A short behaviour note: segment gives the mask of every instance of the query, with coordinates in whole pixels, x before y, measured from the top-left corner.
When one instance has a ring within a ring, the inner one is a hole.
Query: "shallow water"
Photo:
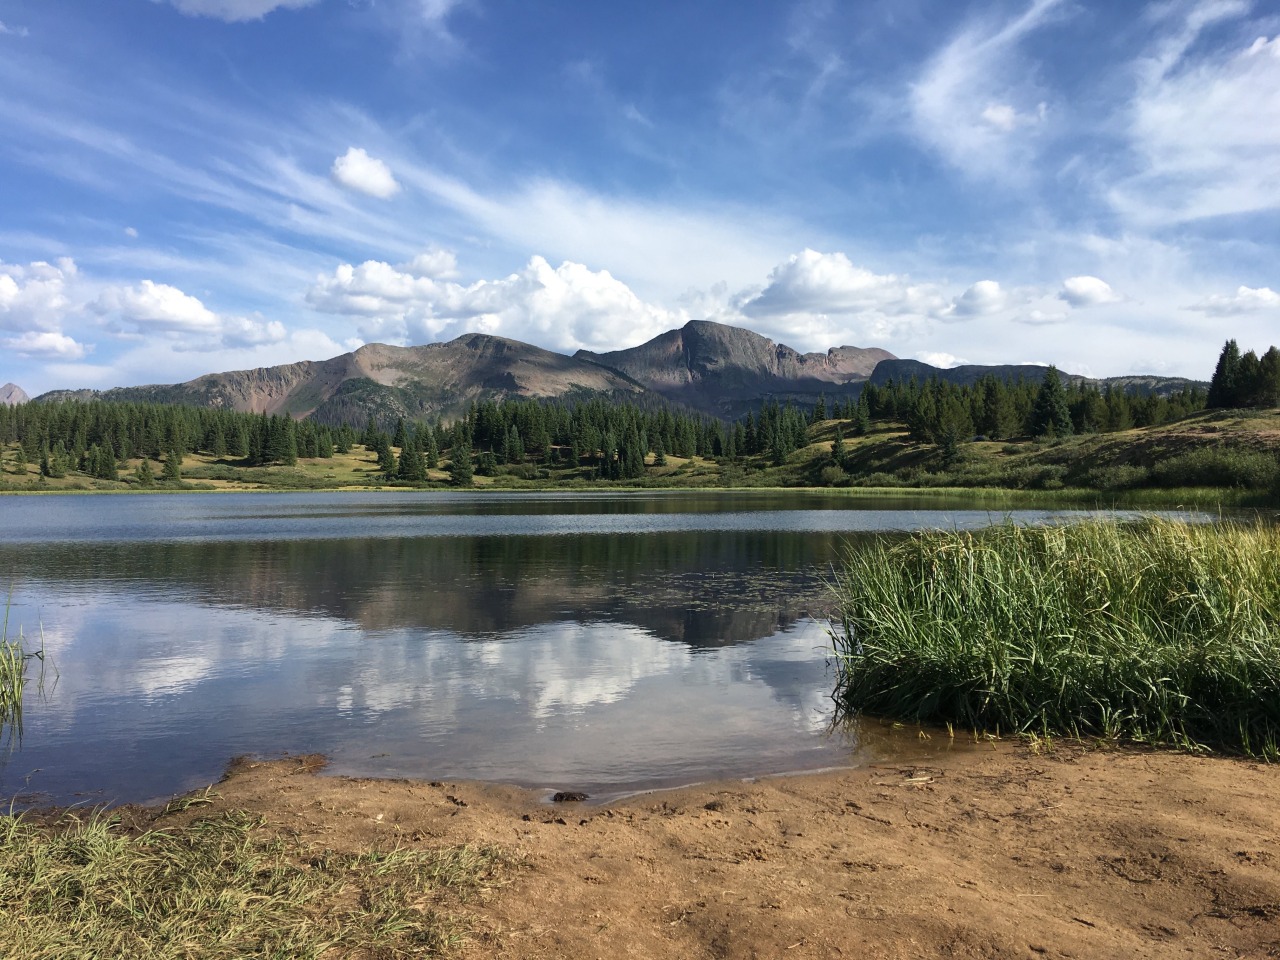
[[[325,753],[334,772],[359,775],[481,779],[607,795],[714,778],[752,776],[858,763],[916,751],[916,735],[868,724],[832,731],[828,576],[843,552],[863,538],[924,527],[972,527],[1010,516],[1033,523],[1073,514],[1067,511],[957,510],[808,494],[708,493],[592,494],[274,494],[0,498],[0,568],[12,583],[10,627],[43,634],[49,662],[42,689],[28,686],[21,739],[12,737],[0,765],[0,794],[27,802],[144,802],[209,783],[238,754]]]

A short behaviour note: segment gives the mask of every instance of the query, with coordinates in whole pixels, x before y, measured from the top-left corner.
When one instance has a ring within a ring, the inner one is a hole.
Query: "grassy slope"
[[[1097,434],[1052,441],[975,442],[963,444],[949,463],[939,447],[910,441],[901,424],[877,423],[866,437],[850,437],[850,424],[830,419],[810,429],[810,444],[776,467],[760,456],[735,464],[670,457],[664,467],[650,466],[648,478],[618,486],[706,487],[725,486],[772,487],[837,486],[940,489],[949,487],[1047,491],[1086,488],[1109,493],[1147,486],[1195,487],[1198,482],[1179,483],[1177,471],[1167,468],[1197,451],[1219,458],[1242,457],[1273,471],[1280,460],[1280,409],[1249,412],[1237,411],[1201,413],[1178,422],[1112,434]],[[302,460],[294,467],[245,468],[201,454],[187,455],[182,468],[185,488],[224,490],[319,489],[378,489],[390,486],[381,479],[374,455],[358,445],[351,453],[323,460]],[[132,460],[120,470],[122,481],[100,481],[72,471],[64,479],[40,479],[34,464],[18,475],[12,446],[3,452],[0,491],[139,490],[131,478],[138,461]],[[476,488],[536,488],[551,485],[604,485],[589,480],[589,470],[552,469],[542,480],[525,480],[509,475],[475,478]],[[833,471],[829,452],[838,426],[844,432],[847,454],[844,471]],[[448,484],[446,471],[431,471],[433,485]],[[1224,488],[1243,485],[1228,480],[1204,484]]]

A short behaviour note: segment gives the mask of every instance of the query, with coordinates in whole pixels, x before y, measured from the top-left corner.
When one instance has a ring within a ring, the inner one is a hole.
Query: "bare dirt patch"
[[[604,807],[581,802],[554,803],[523,790],[492,785],[349,779],[316,775],[323,763],[315,758],[237,764],[216,790],[214,809],[247,809],[302,841],[333,850],[496,843],[526,858],[513,883],[473,906],[474,932],[463,956],[509,958],[1002,957],[1280,957],[1280,767],[1227,759],[1129,751],[1092,752],[1062,747],[1043,757],[1011,744],[995,744],[920,762],[754,782],[725,782],[636,797]],[[158,825],[194,815],[189,810],[160,815]]]

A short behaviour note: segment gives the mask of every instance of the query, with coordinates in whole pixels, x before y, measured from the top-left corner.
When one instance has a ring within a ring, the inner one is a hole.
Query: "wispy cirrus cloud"
[[[1129,143],[1139,169],[1114,184],[1108,196],[1115,207],[1126,216],[1147,227],[1239,214],[1247,214],[1280,209],[1280,37],[1259,36],[1230,45],[1204,48],[1195,42],[1208,28],[1244,17],[1252,6],[1238,0],[1207,0],[1166,9],[1166,17],[1180,15],[1168,28],[1170,33],[1138,67],[1138,88],[1128,111]]]
[[[168,0],[176,9],[187,15],[213,18],[233,23],[259,20],[278,9],[297,9],[317,4],[320,0]]]
[[[1047,122],[1050,112],[1045,93],[1038,89],[1019,47],[1031,34],[1053,22],[1067,7],[1064,0],[1035,0],[1019,15],[1003,22],[985,18],[970,23],[933,56],[910,87],[908,105],[915,135],[948,162],[971,176],[1023,180],[1028,160],[1035,150],[1033,133]]]

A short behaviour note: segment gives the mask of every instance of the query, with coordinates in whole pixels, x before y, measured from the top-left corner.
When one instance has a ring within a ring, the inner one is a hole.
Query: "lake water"
[[[378,776],[480,779],[609,796],[657,786],[848,765],[919,750],[919,736],[869,723],[832,731],[828,574],[858,538],[924,527],[973,527],[1007,516],[1034,523],[1064,512],[960,510],[802,493],[709,493],[449,494],[445,493],[0,497],[0,572],[12,585],[9,632],[43,633],[48,659],[43,692],[29,684],[22,732],[0,755],[0,795],[37,803],[148,801],[206,785],[240,754],[324,753],[335,773]]]

